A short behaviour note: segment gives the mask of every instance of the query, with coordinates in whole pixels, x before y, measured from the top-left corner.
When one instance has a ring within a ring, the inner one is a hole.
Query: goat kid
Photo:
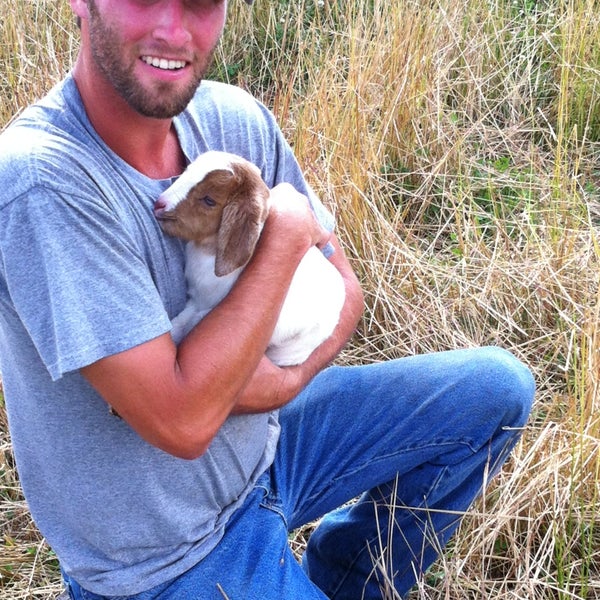
[[[268,214],[270,193],[257,167],[239,156],[219,151],[209,151],[199,156],[173,184],[155,201],[154,214],[167,234],[187,240],[185,273],[188,287],[188,300],[183,311],[172,320],[172,336],[176,344],[180,342],[198,322],[227,295],[252,255]],[[274,363],[283,366],[301,364],[317,346],[330,336],[338,322],[345,297],[344,283],[339,272],[324,256],[318,248],[312,247],[300,262],[290,286],[269,345],[265,353]]]

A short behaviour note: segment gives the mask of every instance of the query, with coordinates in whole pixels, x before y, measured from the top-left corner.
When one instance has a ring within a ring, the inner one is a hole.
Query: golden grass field
[[[530,424],[506,467],[466,516],[454,541],[411,595],[411,600],[514,599],[600,599],[600,3],[596,0],[371,0],[367,2],[258,0],[251,10],[242,2],[230,0],[230,21],[211,76],[227,79],[252,91],[275,111],[314,188],[338,217],[338,233],[361,279],[368,304],[359,332],[339,360],[351,364],[459,347],[492,344],[508,348],[530,366],[539,386]],[[76,53],[78,36],[67,1],[0,0],[0,127],[63,76]],[[0,410],[0,598],[50,598],[61,589],[56,559],[31,522],[15,472],[4,413]],[[292,540],[300,553],[309,530],[303,530]],[[380,567],[386,572],[384,539]],[[385,600],[399,597],[390,586]]]

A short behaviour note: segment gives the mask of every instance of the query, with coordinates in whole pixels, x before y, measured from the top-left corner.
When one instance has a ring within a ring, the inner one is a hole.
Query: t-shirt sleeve
[[[160,335],[170,329],[170,322],[146,264],[135,243],[115,214],[91,198],[59,195],[56,191],[36,186],[24,197],[19,197],[4,209],[0,225],[0,248],[7,290],[18,313],[51,377],[56,380],[65,373],[92,363],[103,357],[123,351]]]

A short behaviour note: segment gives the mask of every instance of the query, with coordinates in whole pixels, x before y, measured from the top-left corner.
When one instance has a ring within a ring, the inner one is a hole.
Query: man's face
[[[157,118],[171,118],[185,109],[205,74],[224,25],[227,0],[88,0],[90,49],[95,63],[100,72],[133,109],[145,116]]]

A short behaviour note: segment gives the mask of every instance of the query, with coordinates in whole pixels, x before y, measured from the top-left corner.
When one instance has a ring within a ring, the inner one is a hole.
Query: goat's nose
[[[155,201],[154,208],[154,214],[157,218],[163,215],[166,210],[167,203],[166,200],[161,197],[160,197]]]

